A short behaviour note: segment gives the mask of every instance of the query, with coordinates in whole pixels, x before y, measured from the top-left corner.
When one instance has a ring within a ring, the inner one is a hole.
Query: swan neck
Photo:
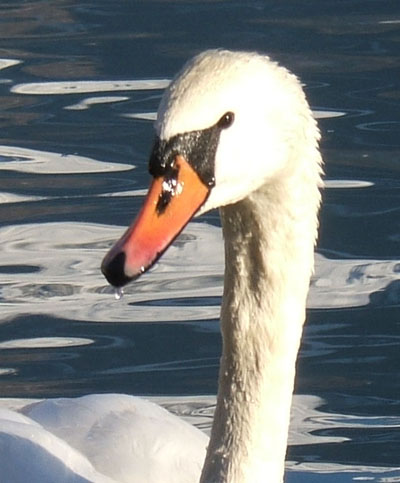
[[[238,203],[222,208],[221,214],[225,244],[225,281],[221,317],[223,345],[219,379],[219,390],[213,428],[201,482],[210,483],[281,482],[283,478],[289,420],[295,373],[295,365],[305,317],[305,305],[313,263],[313,249],[316,236],[319,195],[316,185],[312,196],[304,190],[293,189],[289,182],[286,186],[265,186]]]

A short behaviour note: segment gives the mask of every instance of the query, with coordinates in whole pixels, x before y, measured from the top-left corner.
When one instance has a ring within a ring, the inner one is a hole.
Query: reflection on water
[[[17,84],[10,89],[12,93],[19,94],[42,95],[55,95],[76,94],[102,92],[133,91],[163,89],[168,85],[170,81],[166,79],[159,80],[155,79],[146,79],[144,80],[114,81],[76,81],[36,83],[24,84]]]
[[[202,224],[193,223],[167,253],[162,264],[157,265],[148,276],[136,284],[131,284],[124,290],[125,296],[116,303],[111,296],[113,289],[107,285],[99,270],[99,264],[106,250],[121,235],[121,228],[77,223],[51,223],[11,226],[0,229],[0,236],[4,240],[2,277],[4,281],[0,301],[2,308],[0,318],[4,320],[23,314],[45,314],[57,317],[66,313],[75,320],[94,322],[136,322],[207,320],[218,318],[219,298],[211,306],[196,304],[196,306],[171,303],[175,299],[220,296],[222,292],[223,255],[220,229]],[[149,303],[155,298],[159,301],[165,300],[165,305],[161,302],[156,305]],[[197,260],[204,260],[199,266]]]
[[[0,349],[10,349],[33,348],[49,348],[64,347],[86,345],[93,343],[94,342],[88,339],[78,338],[61,338],[51,337],[47,338],[39,337],[38,338],[24,339],[14,339],[9,341],[1,342],[0,345]]]
[[[22,62],[21,61],[16,59],[0,59],[0,70],[6,69],[7,68],[18,64]]]
[[[124,295],[116,304],[110,296],[113,292],[99,272],[99,263],[108,247],[121,235],[121,228],[101,225],[66,222],[10,226],[0,229],[0,236],[4,241],[0,268],[3,280],[0,301],[2,308],[0,320],[7,320],[18,315],[35,313],[56,316],[67,313],[75,320],[94,322],[160,322],[198,320],[213,320],[218,318],[223,281],[223,246],[221,229],[204,223],[191,223],[159,263],[146,276],[124,289]],[[400,262],[393,260],[375,260],[338,258],[339,254],[330,254],[329,258],[317,252],[315,273],[312,280],[308,304],[309,308],[327,309],[364,306],[369,304],[381,306],[397,306],[400,300]]]
[[[399,157],[398,8],[394,1],[376,0],[364,2],[296,2],[296,17],[291,2],[279,6],[261,2],[86,2],[13,2],[1,8],[2,20],[0,94],[1,98],[0,179],[0,389],[3,406],[20,407],[29,398],[104,392],[156,395],[156,400],[208,432],[215,398],[198,394],[215,394],[220,346],[218,319],[223,279],[223,246],[217,213],[211,213],[190,224],[151,272],[125,289],[123,298],[117,301],[98,269],[103,256],[136,214],[148,182],[146,162],[153,138],[152,124],[161,93],[184,60],[202,48],[219,46],[266,51],[300,74],[322,130],[326,175],[319,248],[308,303],[308,321],[300,354],[288,458],[288,482],[400,481],[399,450],[398,310],[400,301],[399,222]]]
[[[12,146],[0,146],[0,154],[1,170],[20,171],[20,172],[40,174],[56,174],[65,173],[69,174],[102,172],[123,171],[132,169],[135,166],[106,162],[102,162],[89,158],[76,155],[56,153],[35,150]]]

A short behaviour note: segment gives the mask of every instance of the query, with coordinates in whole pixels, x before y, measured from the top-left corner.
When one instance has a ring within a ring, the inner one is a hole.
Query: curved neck
[[[201,480],[202,483],[282,482],[296,361],[305,315],[305,305],[313,263],[313,250],[317,228],[317,212],[320,198],[315,178],[310,192],[289,180],[284,185],[264,186],[237,204],[224,207],[221,213],[225,244],[225,280],[221,319],[223,346],[219,378],[219,391],[211,438]]]

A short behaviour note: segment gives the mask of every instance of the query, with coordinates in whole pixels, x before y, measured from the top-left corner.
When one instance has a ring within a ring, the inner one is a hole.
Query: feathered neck
[[[210,443],[201,479],[201,483],[255,483],[260,482],[277,483],[282,482],[296,361],[305,315],[305,305],[313,263],[313,250],[317,232],[317,215],[320,199],[318,187],[320,183],[320,157],[315,149],[313,168],[308,158],[305,171],[300,164],[293,172],[265,185],[242,201],[222,208],[221,213],[225,245],[225,280],[221,319],[223,346],[219,378],[219,393]]]

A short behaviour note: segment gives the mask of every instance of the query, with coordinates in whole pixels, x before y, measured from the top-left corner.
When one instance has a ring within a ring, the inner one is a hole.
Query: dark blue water
[[[292,429],[288,481],[349,481],[362,478],[377,481],[400,481],[400,380],[399,376],[400,314],[400,120],[400,5],[397,0],[331,0],[246,2],[200,1],[56,1],[13,1],[0,3],[0,240],[0,397],[29,398],[78,395],[99,392],[173,396],[215,394],[220,350],[218,320],[223,268],[218,213],[209,213],[189,226],[162,260],[150,273],[128,288],[122,300],[115,301],[98,268],[103,255],[136,214],[148,182],[147,159],[153,138],[152,121],[164,86],[185,61],[195,53],[213,47],[265,51],[300,76],[320,124],[327,185],[324,195],[316,272],[309,297],[308,321],[299,359],[295,406],[299,409]]]

